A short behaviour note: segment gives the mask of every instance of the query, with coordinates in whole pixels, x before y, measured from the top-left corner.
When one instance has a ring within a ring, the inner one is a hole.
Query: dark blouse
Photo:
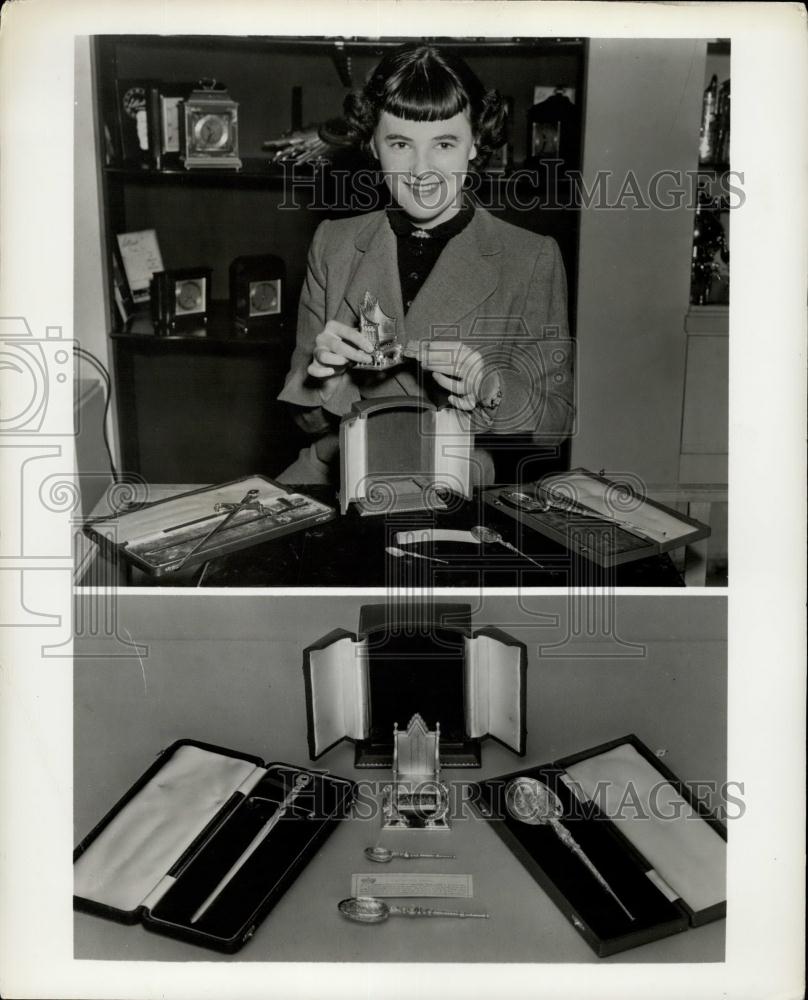
[[[405,315],[432,270],[447,243],[468,225],[474,214],[474,204],[466,204],[455,216],[429,230],[422,229],[414,225],[400,208],[387,209],[387,214],[390,226],[397,238],[397,257],[402,299]]]

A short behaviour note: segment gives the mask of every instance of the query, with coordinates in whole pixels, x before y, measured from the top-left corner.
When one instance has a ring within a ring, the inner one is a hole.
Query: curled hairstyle
[[[478,77],[459,55],[420,43],[411,43],[390,51],[380,61],[362,89],[348,94],[344,102],[344,111],[349,130],[355,142],[366,150],[382,113],[386,112],[403,119],[420,122],[446,120],[461,112],[468,113],[478,153],[473,163],[481,166],[503,142],[507,110],[504,100],[496,90],[486,91]]]

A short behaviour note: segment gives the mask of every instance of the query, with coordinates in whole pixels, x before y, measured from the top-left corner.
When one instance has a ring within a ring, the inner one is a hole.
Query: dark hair
[[[420,43],[410,43],[386,53],[378,64],[362,89],[348,94],[344,102],[344,111],[349,130],[355,141],[366,149],[383,111],[413,121],[439,121],[449,119],[461,112],[468,113],[478,153],[475,163],[481,163],[503,143],[507,108],[503,99],[496,90],[486,91],[479,79],[462,58],[453,53]]]

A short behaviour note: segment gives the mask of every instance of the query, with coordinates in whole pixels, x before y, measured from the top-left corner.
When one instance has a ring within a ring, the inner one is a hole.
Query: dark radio
[[[282,258],[268,254],[242,256],[235,258],[230,264],[230,301],[233,320],[240,326],[250,330],[255,329],[280,328],[283,324],[285,305],[285,288],[286,268]]]
[[[201,267],[197,268],[175,269],[156,272],[152,278],[150,288],[152,318],[156,329],[171,331],[175,329],[204,326],[207,322],[210,299],[212,272],[210,268]]]

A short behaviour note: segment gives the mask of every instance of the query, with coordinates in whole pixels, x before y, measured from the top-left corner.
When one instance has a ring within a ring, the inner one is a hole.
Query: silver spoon
[[[556,794],[544,783],[532,778],[520,777],[510,782],[506,788],[506,804],[508,809],[515,818],[529,825],[549,825],[560,839],[590,871],[604,889],[608,892],[630,919],[635,920],[633,916],[584,852],[571,833],[560,821],[563,814],[563,804]]]
[[[391,916],[478,918],[489,919],[489,913],[480,913],[461,911],[448,911],[418,906],[390,906],[380,899],[373,897],[360,896],[343,899],[338,904],[338,908],[343,916],[353,921],[362,923],[375,924],[384,922]]]
[[[537,487],[537,492],[547,504],[547,509],[559,511],[570,514],[575,514],[592,519],[603,521],[607,523],[613,523],[632,534],[644,537],[642,529],[629,520],[608,514],[599,514],[586,506],[574,500],[545,487]]]
[[[405,851],[393,851],[383,846],[378,846],[374,847],[369,847],[364,850],[365,857],[369,860],[378,863],[388,863],[395,858],[411,859],[426,858],[455,859],[456,855],[450,854],[428,853],[421,853]]]
[[[404,550],[397,547],[392,546],[385,549],[386,553],[397,558],[404,557],[408,557],[441,563],[449,566],[448,560],[442,559]]]
[[[480,542],[487,544],[499,544],[523,558],[528,560],[541,569],[545,571],[546,567],[535,559],[518,550],[515,546],[505,540],[500,533],[490,528],[479,525],[471,528],[471,535]]]

